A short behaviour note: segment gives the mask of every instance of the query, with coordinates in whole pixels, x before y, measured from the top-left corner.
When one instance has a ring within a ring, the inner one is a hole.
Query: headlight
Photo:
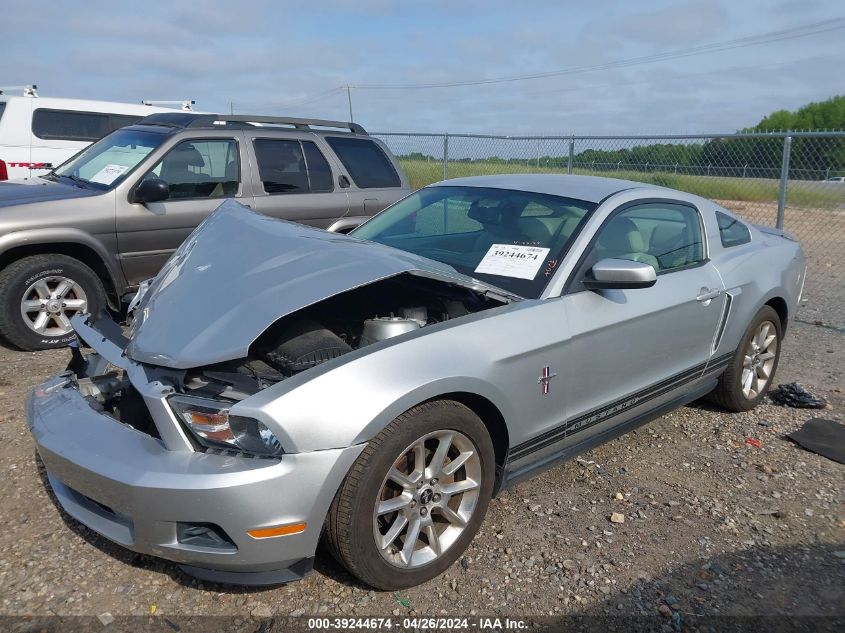
[[[203,446],[230,449],[249,454],[276,457],[281,456],[284,452],[277,438],[263,423],[252,418],[230,415],[230,404],[215,400],[185,396],[172,396],[168,400],[171,407],[195,437]]]

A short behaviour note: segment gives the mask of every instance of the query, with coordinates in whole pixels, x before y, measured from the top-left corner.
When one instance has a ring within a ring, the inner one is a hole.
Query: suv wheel
[[[442,573],[464,552],[481,525],[492,493],[495,468],[492,441],[482,421],[468,408],[454,401],[443,400],[424,403],[399,416],[369,443],[351,469],[335,498],[327,520],[326,539],[335,557],[353,574],[366,583],[378,589],[395,590],[420,584]]]
[[[0,333],[7,341],[24,350],[39,350],[65,346],[76,338],[69,319],[76,314],[89,313],[95,314],[107,306],[107,300],[103,285],[96,273],[83,263],[73,258],[58,254],[47,254],[26,257],[11,264],[0,272]]]

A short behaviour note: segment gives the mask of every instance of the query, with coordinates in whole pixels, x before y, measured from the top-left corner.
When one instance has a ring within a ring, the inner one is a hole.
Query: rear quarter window
[[[717,211],[716,216],[722,246],[727,248],[744,244],[750,242],[751,238],[750,232],[746,225],[737,219],[723,213]]]
[[[5,109],[6,105],[6,102],[0,101],[0,119],[2,119],[3,113]]]
[[[401,186],[401,180],[391,162],[378,145],[371,140],[351,137],[326,137],[326,140],[335,152],[349,173],[356,186],[363,189],[370,188],[388,188]]]

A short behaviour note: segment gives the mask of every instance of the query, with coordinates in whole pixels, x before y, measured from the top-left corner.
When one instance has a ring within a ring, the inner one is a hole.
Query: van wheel
[[[32,351],[66,346],[76,338],[69,319],[77,314],[88,313],[95,314],[108,305],[105,290],[97,274],[82,262],[68,256],[57,254],[46,254],[26,257],[11,264],[0,272],[0,333],[9,342],[23,350]]]

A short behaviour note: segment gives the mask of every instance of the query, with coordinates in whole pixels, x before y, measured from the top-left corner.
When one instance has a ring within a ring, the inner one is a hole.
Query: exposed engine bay
[[[278,320],[256,339],[250,348],[249,357],[193,369],[181,370],[158,367],[153,369],[161,383],[171,386],[175,393],[210,399],[242,400],[285,379],[350,352],[439,323],[503,305],[506,299],[476,291],[464,286],[409,274],[402,274],[339,294],[302,309]],[[108,414],[138,430],[156,436],[156,431],[144,402],[122,371],[96,356],[85,358],[76,349],[69,369],[75,373],[77,385],[92,407]]]
[[[438,323],[502,305],[504,301],[461,286],[407,274],[403,274],[336,295],[281,319],[268,328],[251,346],[249,358],[187,371],[184,384],[185,393],[240,400],[284,379],[355,350]]]

